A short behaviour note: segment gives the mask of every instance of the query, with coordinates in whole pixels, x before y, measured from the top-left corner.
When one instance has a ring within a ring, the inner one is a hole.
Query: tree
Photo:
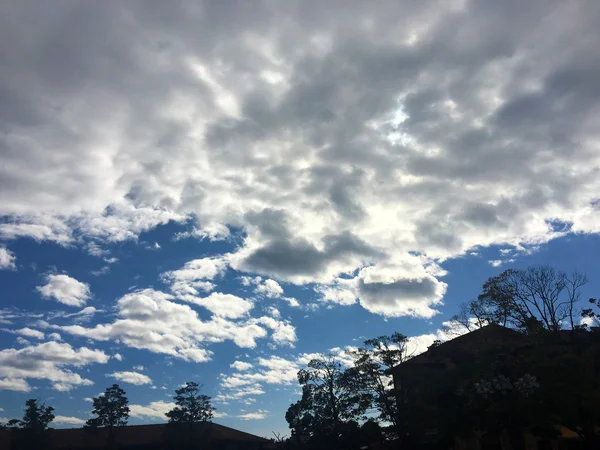
[[[165,414],[169,420],[169,440],[171,447],[180,448],[192,448],[199,442],[206,442],[209,438],[208,434],[210,430],[205,427],[199,427],[198,424],[211,421],[215,409],[211,404],[211,397],[206,395],[200,394],[201,386],[194,382],[187,382],[184,386],[176,390],[174,399],[177,406]]]
[[[565,328],[575,329],[579,327],[576,318],[576,304],[580,297],[581,289],[588,281],[585,275],[575,272],[570,275],[548,266],[533,266],[523,270],[509,269],[487,280],[477,300],[462,306],[459,313],[451,319],[464,325],[469,329],[488,323],[495,323],[505,326],[509,326],[531,334],[539,333],[541,331],[558,331]]]
[[[408,359],[407,344],[408,339],[400,333],[395,333],[390,336],[382,336],[364,341],[364,347],[352,352],[356,359],[353,367],[348,370],[355,381],[355,386],[371,401],[371,405],[379,414],[379,420],[392,423],[400,437],[404,432],[396,397],[393,380],[388,371],[393,367]]]
[[[21,429],[16,431],[14,446],[17,448],[42,448],[46,441],[45,436],[49,423],[53,421],[55,416],[53,415],[54,408],[50,406],[47,407],[44,403],[38,404],[37,399],[30,399],[26,401],[25,413],[22,419],[13,419],[8,422],[9,427],[17,427]]]
[[[593,308],[587,308],[583,309],[581,314],[583,318],[588,319],[591,325],[596,326],[596,327],[600,326],[600,313],[593,310]],[[589,303],[597,308],[600,308],[600,299],[590,298]]]
[[[290,406],[286,414],[286,419],[292,431],[292,435],[299,440],[311,442],[313,446],[318,446],[330,447],[338,444],[344,433],[352,428],[349,423],[363,417],[370,404],[370,399],[356,388],[356,380],[352,378],[352,373],[344,368],[341,362],[332,357],[322,357],[310,361],[307,368],[298,371],[298,380],[302,388],[302,398]]]
[[[104,427],[108,428],[109,432],[108,436],[109,446],[113,444],[113,431],[114,427],[126,426],[128,419],[130,410],[128,406],[128,400],[125,395],[125,391],[118,386],[118,384],[114,384],[106,389],[104,393],[97,397],[93,397],[93,408],[92,412],[96,417],[88,420],[86,423],[86,428],[93,428]]]
[[[17,421],[18,427],[34,432],[45,431],[48,427],[49,423],[53,421],[55,416],[53,415],[54,408],[50,406],[46,407],[44,403],[38,404],[37,399],[30,399],[26,401],[25,413],[22,420]]]
[[[177,390],[174,399],[177,406],[166,414],[170,423],[197,423],[210,421],[213,417],[213,413],[215,409],[211,404],[211,397],[200,394],[201,386],[194,382],[187,382],[185,386]]]

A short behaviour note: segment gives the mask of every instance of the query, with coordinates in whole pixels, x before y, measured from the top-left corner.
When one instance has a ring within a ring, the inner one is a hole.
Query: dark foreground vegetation
[[[461,306],[459,313],[448,322],[444,331],[453,339],[443,343],[437,340],[426,352],[416,356],[409,354],[409,339],[398,333],[365,341],[363,347],[354,351],[354,364],[348,367],[334,355],[313,360],[298,375],[303,397],[289,407],[285,417],[291,430],[289,447],[322,449],[371,447],[487,450],[492,449],[600,449],[600,342],[598,300],[592,299],[580,310],[579,297],[587,279],[581,273],[568,274],[544,266],[518,270],[508,270],[486,282],[478,298]]]
[[[48,430],[53,418],[53,409],[32,399],[27,401],[23,419],[9,421],[2,434],[9,437],[7,447],[15,449],[101,448],[118,449],[199,449],[204,448],[245,449],[274,448],[289,449],[364,449],[549,450],[600,449],[600,302],[595,298],[580,306],[581,289],[587,281],[585,275],[564,273],[548,267],[534,267],[523,270],[509,270],[486,281],[478,298],[463,305],[442,330],[450,340],[433,342],[427,351],[418,355],[410,354],[411,340],[400,333],[366,340],[362,347],[348,351],[353,363],[334,355],[325,355],[312,361],[297,374],[303,397],[288,408],[285,416],[291,431],[291,436],[270,441],[211,423],[214,409],[208,396],[202,395],[197,383],[188,383],[176,392],[174,409],[167,414],[169,424],[125,428],[130,411],[125,393],[117,384],[109,387],[103,395],[93,399],[93,416],[82,430]]]

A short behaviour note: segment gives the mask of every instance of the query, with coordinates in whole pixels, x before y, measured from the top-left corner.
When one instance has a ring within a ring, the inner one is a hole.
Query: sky
[[[507,269],[541,264],[589,275],[581,298],[599,296],[600,196],[600,6],[596,1],[394,0],[214,1],[46,2],[8,0],[0,3],[0,417],[20,417],[26,398],[37,398],[56,408],[54,427],[80,426],[89,416],[91,399],[116,382],[128,392],[132,423],[160,423],[172,405],[174,390],[187,381],[197,381],[214,401],[217,422],[260,435],[288,434],[284,411],[300,397],[295,373],[317,354],[330,353],[348,362],[348,352],[365,339],[397,331],[409,336],[412,352],[424,351],[434,340],[448,338],[441,329],[463,302],[477,297],[483,282]]]

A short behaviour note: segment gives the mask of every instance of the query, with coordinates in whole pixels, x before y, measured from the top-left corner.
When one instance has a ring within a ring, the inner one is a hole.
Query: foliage
[[[37,400],[33,399],[28,399],[26,405],[24,415],[22,419],[13,419],[8,422],[8,427],[17,427],[21,429],[13,429],[13,441],[12,446],[16,449],[29,449],[33,448],[40,449],[45,447],[47,442],[46,435],[48,431],[48,425],[53,421],[55,417],[53,413],[54,408],[49,406],[47,407],[44,403],[38,404]]]
[[[213,417],[213,413],[215,409],[211,404],[211,399],[209,396],[200,394],[201,386],[194,382],[187,382],[185,386],[177,390],[174,399],[177,406],[166,414],[170,423],[194,423],[210,421]]]
[[[298,372],[298,380],[302,388],[302,398],[290,406],[286,414],[286,419],[292,431],[292,436],[297,440],[311,443],[316,446],[326,446],[336,445],[342,441],[344,436],[353,431],[353,427],[350,423],[363,417],[370,404],[370,398],[358,390],[356,384],[357,380],[353,378],[352,373],[343,367],[341,362],[332,357],[324,357],[309,361],[307,369],[303,369]]]
[[[571,275],[548,266],[533,266],[523,270],[509,269],[487,280],[478,299],[462,305],[459,313],[452,317],[452,321],[462,324],[470,331],[488,323],[494,323],[515,328],[529,334],[538,334],[544,331],[558,331],[566,327],[573,329],[578,329],[576,304],[580,296],[582,287],[587,283],[587,277],[574,271]]]
[[[581,314],[583,318],[589,319],[594,326],[600,326],[600,313],[593,310],[593,308],[587,308],[583,309]],[[600,308],[600,299],[590,298],[589,303],[597,308]]]
[[[50,422],[54,421],[53,407],[46,407],[44,403],[38,404],[37,399],[30,399],[26,401],[25,413],[22,420],[14,419],[8,422],[10,426],[16,426],[30,431],[31,432],[37,432],[46,430]]]
[[[377,411],[379,420],[392,423],[396,429],[399,435],[403,433],[402,426],[393,380],[388,371],[393,367],[403,362],[408,358],[407,349],[407,337],[399,333],[395,333],[390,336],[382,336],[364,341],[364,347],[352,352],[355,359],[354,366],[348,370],[355,382],[354,387],[371,401],[371,407]]]
[[[125,395],[125,391],[118,386],[118,384],[114,384],[105,390],[104,394],[93,398],[93,408],[92,412],[96,417],[88,420],[85,427],[108,427],[112,432],[112,428],[118,426],[126,426],[128,419],[130,410],[128,406],[128,400]]]

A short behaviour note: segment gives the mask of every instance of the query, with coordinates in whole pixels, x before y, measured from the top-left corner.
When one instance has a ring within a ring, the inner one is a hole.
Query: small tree
[[[8,422],[9,427],[16,427],[20,428],[15,436],[15,448],[42,448],[46,441],[45,436],[49,423],[54,420],[53,407],[47,406],[43,403],[38,404],[37,399],[30,399],[26,401],[25,413],[22,419],[13,419]]]
[[[210,421],[213,417],[213,413],[215,409],[211,404],[211,397],[200,394],[201,386],[194,382],[187,382],[182,388],[175,390],[176,394],[174,399],[177,406],[166,414],[170,423],[197,423]]]
[[[210,422],[213,417],[215,409],[211,403],[211,397],[206,395],[200,394],[201,386],[194,382],[187,382],[184,386],[176,390],[174,399],[177,406],[165,414],[169,420],[169,430],[170,434],[169,439],[172,447],[181,448],[192,448],[199,442],[206,442],[209,438],[208,433],[210,432],[204,427],[199,427],[198,424],[203,423]]]
[[[108,428],[109,432],[108,438],[109,446],[113,444],[113,431],[114,427],[126,426],[128,419],[130,410],[128,406],[128,400],[125,395],[125,391],[118,386],[118,384],[114,384],[105,390],[104,394],[93,398],[93,407],[92,414],[97,416],[87,421],[85,427],[90,428],[104,427]]]
[[[19,427],[34,432],[42,432],[48,429],[49,423],[53,421],[55,416],[53,415],[54,408],[50,406],[46,407],[44,403],[38,404],[37,399],[28,399],[26,403],[25,413],[22,420],[18,422]]]

